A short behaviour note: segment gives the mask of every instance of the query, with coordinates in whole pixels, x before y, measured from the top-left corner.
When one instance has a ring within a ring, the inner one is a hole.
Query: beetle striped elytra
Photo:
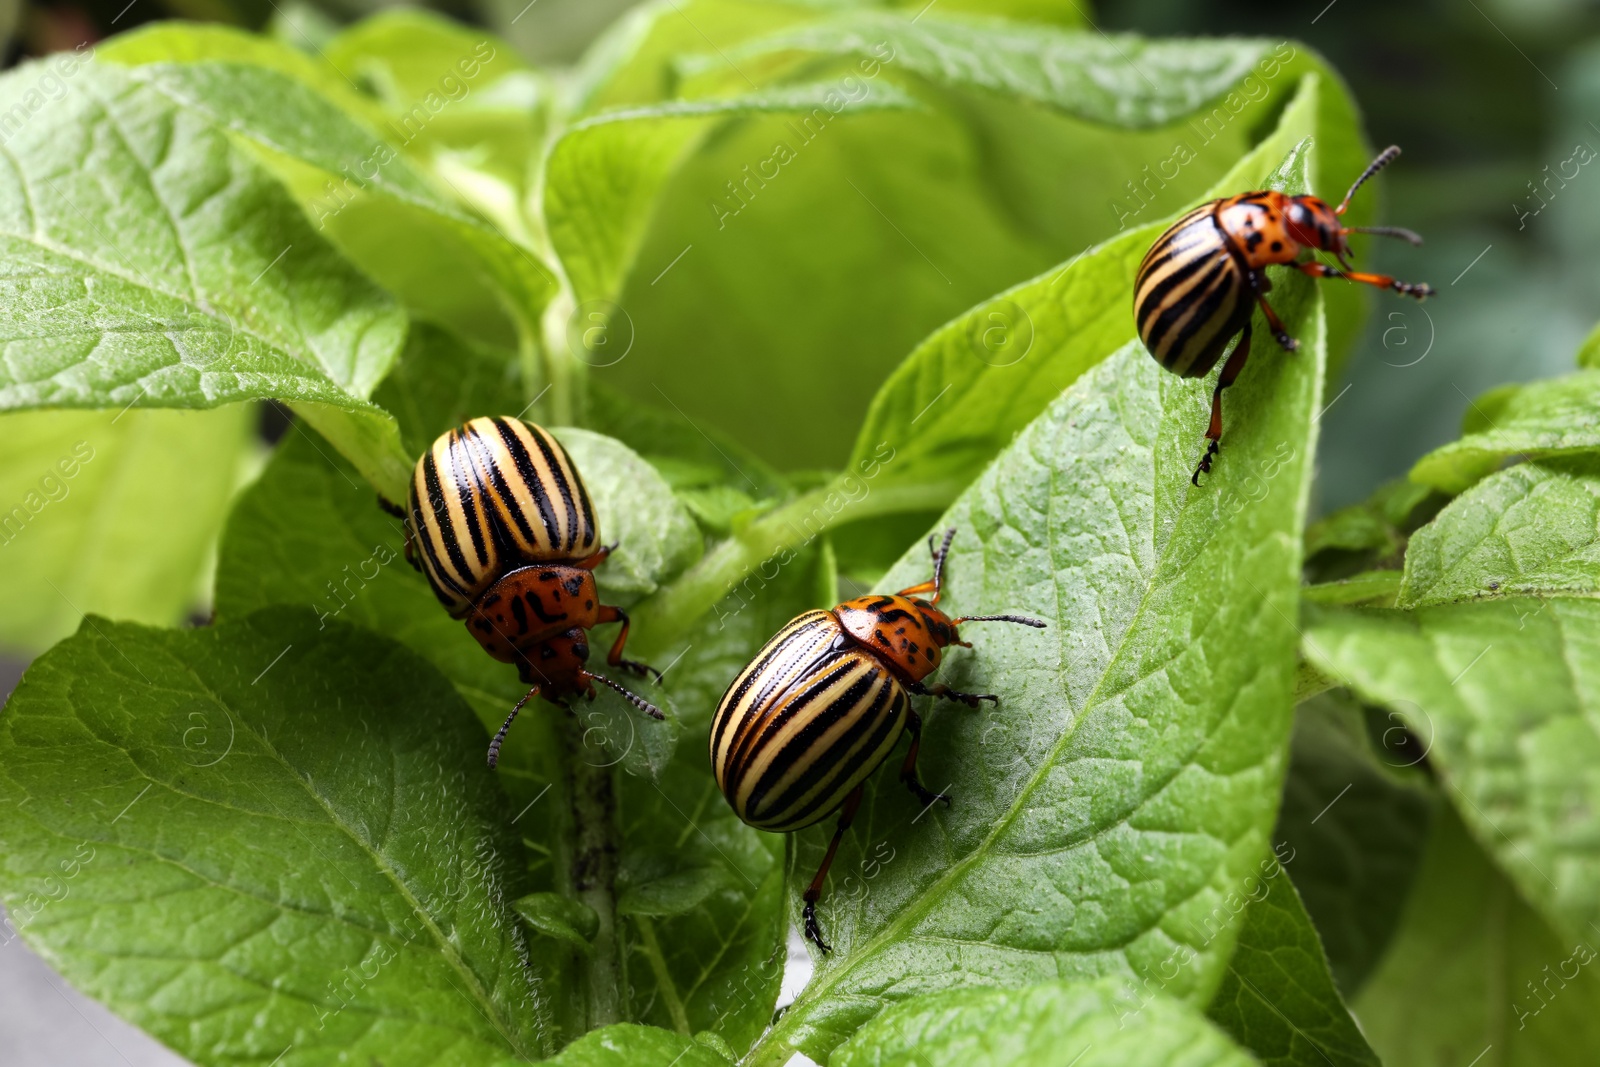
[[[535,562],[587,559],[602,549],[591,498],[567,451],[543,428],[511,418],[477,418],[440,436],[416,464],[409,490],[408,508],[413,540],[408,543],[436,595],[455,618],[466,616],[478,598],[513,566]]]
[[[1288,352],[1299,348],[1265,298],[1271,287],[1264,268],[1284,264],[1315,278],[1339,278],[1387,289],[1422,300],[1436,292],[1428,285],[1401,282],[1387,275],[1357,272],[1350,269],[1348,235],[1358,233],[1398,237],[1418,245],[1421,237],[1398,227],[1344,227],[1340,220],[1357,189],[1400,154],[1399,147],[1389,146],[1358,177],[1336,209],[1313,195],[1293,196],[1273,191],[1255,191],[1211,201],[1189,211],[1158,237],[1140,264],[1134,288],[1134,314],[1139,335],[1150,354],[1165,368],[1186,377],[1202,377],[1212,370],[1235,334],[1240,337],[1213,390],[1207,448],[1191,480],[1196,486],[1219,450],[1222,431],[1221,393],[1239,377],[1250,352],[1253,312],[1258,305],[1277,342]],[[1300,257],[1307,251],[1332,253],[1343,269]]]
[[[521,708],[538,693],[558,703],[580,694],[592,697],[594,681],[607,685],[654,718],[663,718],[659,709],[608,678],[587,670],[587,629],[615,621],[622,625],[606,662],[643,675],[653,669],[622,657],[630,622],[623,610],[600,602],[593,572],[615,548],[602,545],[593,501],[568,453],[547,430],[516,418],[479,417],[441,435],[416,463],[405,509],[383,500],[384,508],[404,520],[407,561],[424,574],[438,599],[494,659],[517,665],[520,679],[532,687],[513,709],[489,746],[488,766],[496,766],[502,742]]]
[[[894,749],[902,733],[910,732],[911,744],[899,775],[902,781],[924,805],[950,798],[927,790],[916,775],[922,722],[910,702],[911,694],[943,697],[976,707],[981,700],[999,701],[993,694],[972,694],[922,682],[940,666],[944,647],[972,647],[960,638],[958,627],[965,622],[1002,621],[1043,628],[1045,622],[1018,615],[949,617],[937,607],[942,594],[944,564],[956,531],[952,527],[937,548],[930,537],[934,577],[897,593],[869,595],[798,616],[775,635],[730,684],[713,717],[709,744],[711,760],[719,788],[741,820],[760,829],[786,833],[814,824],[838,809],[840,817],[823,862],[805,894],[805,935],[827,952],[814,910],[834,855],[860,804],[864,782]]]

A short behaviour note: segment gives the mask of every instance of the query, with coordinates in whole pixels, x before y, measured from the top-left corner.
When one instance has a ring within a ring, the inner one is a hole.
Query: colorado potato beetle
[[[1265,273],[1267,265],[1288,265],[1314,278],[1341,278],[1390,290],[1422,300],[1436,292],[1428,285],[1401,282],[1389,276],[1351,270],[1347,235],[1357,233],[1397,237],[1421,245],[1421,237],[1400,227],[1344,227],[1339,220],[1359,187],[1401,154],[1397,146],[1389,146],[1360,174],[1336,209],[1313,195],[1292,196],[1272,191],[1249,192],[1205,203],[1186,213],[1156,240],[1139,266],[1134,289],[1134,312],[1139,336],[1152,356],[1165,368],[1189,378],[1208,375],[1235,334],[1240,338],[1221,372],[1213,392],[1207,448],[1191,480],[1196,486],[1219,450],[1222,431],[1221,395],[1241,373],[1250,352],[1253,310],[1258,305],[1279,346],[1290,352],[1299,348],[1265,298],[1272,286]],[[1300,257],[1307,251],[1332,253],[1344,269]]]
[[[652,668],[622,657],[629,630],[629,617],[618,607],[601,604],[593,572],[615,548],[602,545],[592,499],[568,453],[547,430],[516,418],[479,417],[441,435],[416,463],[404,510],[385,501],[385,508],[405,522],[406,560],[423,573],[438,599],[494,659],[517,665],[520,679],[532,687],[516,704],[488,748],[488,766],[495,767],[503,741],[521,708],[538,693],[558,703],[580,694],[592,697],[594,681],[615,689],[639,709],[659,719],[659,709],[609,678],[587,670],[587,629],[615,621],[622,624],[606,663],[644,675]]]
[[[834,855],[860,804],[864,782],[888,756],[905,731],[912,740],[899,774],[902,781],[923,804],[950,800],[925,788],[916,774],[922,721],[910,704],[909,694],[942,697],[976,707],[982,699],[998,703],[996,695],[959,692],[941,683],[926,686],[922,681],[938,668],[945,646],[970,644],[960,639],[958,627],[965,622],[1004,621],[1044,629],[1045,622],[1015,614],[950,617],[938,609],[945,561],[956,530],[950,528],[937,548],[930,537],[934,577],[892,595],[869,595],[797,616],[766,644],[734,680],[719,703],[711,725],[710,756],[717,783],[736,814],[749,825],[772,832],[793,832],[818,822],[836,810],[841,814],[820,868],[804,894],[804,934],[827,953],[814,910]]]

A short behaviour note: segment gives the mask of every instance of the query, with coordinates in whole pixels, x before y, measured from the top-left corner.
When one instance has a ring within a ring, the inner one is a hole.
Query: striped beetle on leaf
[[[773,637],[731,683],[712,718],[709,748],[717,784],[739,818],[758,829],[784,833],[810,826],[837,810],[841,815],[821,866],[804,895],[804,935],[827,952],[814,909],[838,847],[862,800],[863,783],[887,757],[905,731],[912,740],[900,772],[900,779],[924,805],[950,798],[925,789],[916,772],[922,721],[910,704],[909,694],[943,697],[977,707],[981,699],[997,703],[999,697],[955,691],[943,683],[922,682],[939,667],[945,646],[972,647],[960,638],[958,627],[965,622],[1004,621],[1044,629],[1045,622],[1019,615],[979,615],[950,618],[936,606],[941,598],[944,564],[956,531],[952,527],[933,551],[933,578],[893,594],[868,595],[796,617]]]
[[[1134,289],[1134,313],[1139,335],[1150,354],[1165,368],[1189,378],[1208,375],[1235,334],[1240,338],[1221,372],[1213,392],[1207,449],[1191,480],[1196,486],[1219,450],[1222,428],[1221,394],[1241,373],[1250,352],[1253,311],[1258,304],[1278,344],[1288,352],[1299,349],[1265,298],[1272,286],[1264,271],[1268,265],[1288,265],[1314,278],[1339,278],[1387,289],[1422,300],[1436,292],[1428,285],[1401,282],[1387,275],[1351,271],[1347,236],[1355,232],[1396,237],[1421,245],[1421,237],[1400,227],[1344,228],[1340,219],[1358,188],[1401,154],[1397,146],[1389,146],[1361,173],[1336,209],[1313,195],[1292,196],[1274,191],[1253,191],[1204,203],[1182,216],[1155,241],[1139,266]],[[1306,251],[1332,253],[1344,269],[1300,258]]]
[[[416,463],[404,510],[384,500],[384,508],[405,522],[407,561],[424,574],[438,599],[494,659],[515,665],[530,691],[518,701],[490,744],[487,763],[494,768],[505,737],[521,708],[538,693],[558,703],[580,694],[592,697],[594,681],[612,687],[639,709],[660,720],[661,710],[616,682],[586,669],[589,650],[586,631],[599,624],[622,623],[606,662],[642,675],[654,669],[622,657],[629,629],[629,617],[618,607],[601,604],[593,572],[616,547],[602,545],[592,499],[568,453],[547,430],[516,418],[479,417],[441,435]]]

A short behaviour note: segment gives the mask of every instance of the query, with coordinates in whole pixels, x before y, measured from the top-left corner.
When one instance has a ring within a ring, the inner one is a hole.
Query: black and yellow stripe
[[[736,813],[745,823],[772,832],[789,832],[813,824],[837,809],[847,795],[877,768],[894,747],[909,721],[910,703],[906,691],[877,658],[846,635],[832,611],[812,611],[798,617],[772,638],[733,682],[719,704],[711,726],[710,755],[718,784]]]
[[[569,456],[556,439],[540,427],[512,418],[483,416],[440,436],[417,463],[409,492],[408,517],[423,570],[437,596],[454,617],[464,616],[478,596],[508,571],[530,563],[580,559],[593,555],[601,547],[598,526],[590,496]]]
[[[1185,214],[1154,243],[1140,265],[1135,284],[1134,310],[1139,336],[1152,356],[1166,368],[1187,377],[1204,377],[1217,362],[1230,339],[1243,328],[1253,308],[1245,269],[1229,246],[1214,213],[1221,201],[1212,201]]]

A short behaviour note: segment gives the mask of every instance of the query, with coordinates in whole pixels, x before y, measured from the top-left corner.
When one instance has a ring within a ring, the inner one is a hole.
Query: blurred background
[[[1305,42],[1323,54],[1351,85],[1375,147],[1397,142],[1406,153],[1382,183],[1381,219],[1425,234],[1424,248],[1369,240],[1357,246],[1358,265],[1435,285],[1441,296],[1421,306],[1392,299],[1373,300],[1362,339],[1331,388],[1322,434],[1316,509],[1320,512],[1360,500],[1385,480],[1401,476],[1420,454],[1453,438],[1471,399],[1494,385],[1563,373],[1600,314],[1600,166],[1577,162],[1600,154],[1600,1],[1583,0],[1134,0],[1082,1],[1097,29],[1160,36],[1245,34]],[[0,33],[6,65],[165,18],[208,20],[314,39],[385,5],[358,0],[81,0],[47,3],[0,0]],[[154,1043],[75,994],[15,941],[0,947],[0,1032],[26,1044],[30,1063],[139,1065],[175,1062]],[[497,32],[537,64],[568,63],[628,5],[627,0],[443,0],[435,9]],[[733,417],[725,426],[783,468],[842,461],[824,445],[786,454],[778,427],[767,441]],[[813,429],[820,442],[842,434],[846,446],[877,380],[867,380]],[[0,655],[0,697],[9,693],[24,665],[20,657]],[[715,394],[685,399],[695,413],[717,409]],[[952,293],[952,314],[971,303],[972,293]],[[925,332],[925,324],[906,324],[909,341]],[[736,346],[738,323],[724,327]]]

